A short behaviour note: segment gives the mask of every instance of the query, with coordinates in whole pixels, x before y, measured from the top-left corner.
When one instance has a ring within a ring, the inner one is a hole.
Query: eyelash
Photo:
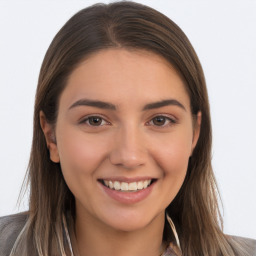
[[[159,128],[163,128],[171,126],[177,123],[177,121],[175,119],[165,115],[156,115],[145,124],[149,126],[152,125]],[[91,115],[93,116],[88,116],[84,119],[79,122],[79,124],[85,124],[91,127],[100,127],[104,125],[108,125],[111,124],[104,119],[104,118],[99,115]],[[89,122],[91,118],[97,118],[101,120],[102,121],[100,124],[101,125],[91,125],[91,124],[87,122]],[[150,124],[157,118],[164,118],[164,125],[158,125]],[[106,124],[102,124],[103,121]],[[165,123],[168,122],[168,124]]]
[[[98,127],[102,126],[102,122],[100,125],[92,125],[87,122],[89,122],[91,118],[98,118],[105,122],[107,125],[111,123],[108,122],[102,117],[98,115],[91,115],[93,116],[88,116],[84,119],[79,122],[79,124],[85,124],[92,127]]]
[[[146,123],[150,125],[151,121],[152,123],[154,119],[159,118],[164,118],[164,125],[154,125],[154,124],[152,125],[159,128],[163,128],[171,126],[177,123],[177,121],[175,119],[165,115],[156,115],[158,116],[154,116],[149,122]],[[165,123],[168,121],[168,124]]]

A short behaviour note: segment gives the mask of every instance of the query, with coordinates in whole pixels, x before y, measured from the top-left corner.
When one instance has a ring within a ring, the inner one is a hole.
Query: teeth
[[[116,190],[120,190],[121,186],[120,182],[116,181],[114,183],[114,189]]]
[[[103,180],[105,186],[109,187],[110,188],[115,190],[128,191],[135,191],[147,188],[151,183],[151,180],[140,181],[138,182],[133,182],[129,183],[125,182],[113,181]]]
[[[121,185],[121,190],[124,191],[128,191],[129,190],[129,186],[128,183],[124,182],[122,182]]]
[[[138,189],[143,189],[144,187],[144,182],[140,181],[139,183],[138,181],[137,188]]]
[[[109,185],[108,185],[112,190],[114,187],[114,185],[112,181],[109,181]]]
[[[131,182],[133,183],[129,183],[129,190],[137,190],[137,183],[135,182]]]
[[[145,188],[149,185],[148,181],[144,181],[143,186]]]

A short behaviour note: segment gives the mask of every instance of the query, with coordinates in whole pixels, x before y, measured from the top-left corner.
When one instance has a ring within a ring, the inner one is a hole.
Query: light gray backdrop
[[[175,21],[184,31],[190,39],[198,54],[203,66],[208,86],[211,108],[213,127],[213,164],[223,201],[224,229],[226,233],[249,237],[256,238],[256,169],[255,165],[256,153],[256,19],[256,0],[235,1],[221,0],[165,0],[139,1],[140,2],[152,6],[165,14]],[[32,121],[34,96],[40,66],[44,55],[53,37],[60,28],[74,13],[97,1],[32,0],[28,1],[0,0],[0,216],[27,209],[27,201],[26,196],[19,210],[16,206],[16,202],[23,179],[28,161],[32,136]]]

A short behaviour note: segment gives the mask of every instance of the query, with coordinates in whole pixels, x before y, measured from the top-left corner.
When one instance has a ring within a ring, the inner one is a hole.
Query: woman
[[[208,98],[203,72],[196,54],[187,38],[177,25],[169,19],[151,8],[130,2],[119,2],[107,5],[97,5],[84,9],[71,18],[57,34],[47,51],[40,73],[36,97],[34,117],[34,134],[28,176],[30,187],[30,205],[27,213],[1,218],[0,255],[172,255],[255,255],[255,241],[225,236],[221,229],[221,221],[217,201],[217,189],[211,166],[211,127]]]

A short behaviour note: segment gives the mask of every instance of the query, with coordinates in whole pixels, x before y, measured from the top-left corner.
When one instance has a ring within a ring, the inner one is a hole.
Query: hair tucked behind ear
[[[58,113],[58,104],[60,96],[65,87],[67,79],[76,66],[89,55],[102,49],[111,48],[144,49],[155,53],[165,58],[177,71],[184,81],[191,103],[192,114],[196,115],[200,110],[202,114],[201,130],[198,142],[190,159],[186,178],[182,187],[175,199],[166,210],[176,227],[180,241],[180,245],[184,256],[232,256],[237,255],[239,248],[233,249],[227,238],[223,233],[221,227],[222,221],[218,206],[218,192],[215,179],[211,165],[211,125],[209,104],[204,76],[200,63],[196,54],[188,39],[179,27],[167,17],[153,9],[133,2],[122,1],[106,5],[100,4],[84,9],[77,13],[62,27],[53,40],[46,54],[41,68],[36,95],[34,114],[34,132],[30,160],[27,173],[30,195],[28,219],[24,228],[16,241],[12,254],[21,256],[34,255],[71,255],[63,222],[64,215],[71,238],[74,231],[75,211],[75,203],[74,198],[64,180],[59,163],[51,162],[43,133],[40,126],[39,114],[42,110],[48,122],[54,127]],[[164,239],[168,242],[175,240],[172,232],[166,223],[164,234]]]

